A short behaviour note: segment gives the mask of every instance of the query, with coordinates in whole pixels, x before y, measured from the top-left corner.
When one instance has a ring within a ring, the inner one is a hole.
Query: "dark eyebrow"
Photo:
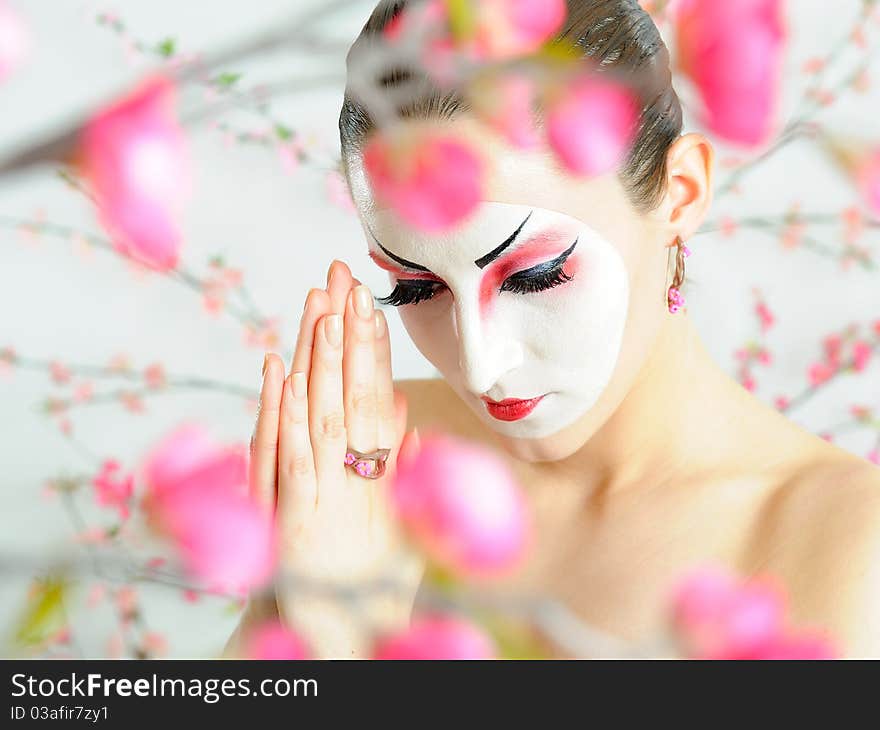
[[[474,262],[481,270],[497,259],[509,246],[513,244],[532,215],[534,211],[531,211],[511,236],[507,238],[504,242],[492,251],[488,253]]]
[[[513,233],[501,244],[496,248],[474,262],[481,270],[494,261],[508,248],[513,244],[531,217],[534,211],[531,211]],[[402,258],[396,255],[384,247],[379,241],[375,234],[369,226],[367,226],[373,239],[379,248],[390,258],[404,267],[434,275],[428,268]]]

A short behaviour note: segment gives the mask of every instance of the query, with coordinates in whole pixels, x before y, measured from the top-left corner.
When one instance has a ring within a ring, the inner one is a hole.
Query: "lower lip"
[[[491,416],[498,420],[511,422],[519,420],[529,415],[545,396],[540,397],[528,400],[517,400],[513,399],[504,401],[497,403],[484,400],[487,410]]]

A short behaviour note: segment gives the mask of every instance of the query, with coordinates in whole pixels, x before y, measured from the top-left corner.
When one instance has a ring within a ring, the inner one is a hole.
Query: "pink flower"
[[[161,363],[153,363],[146,368],[144,372],[144,379],[148,387],[155,389],[163,388],[167,383],[167,376],[164,367]]]
[[[182,239],[177,221],[190,186],[190,170],[184,135],[174,116],[175,88],[169,80],[158,77],[147,81],[128,96],[101,112],[86,124],[81,135],[78,159],[84,175],[90,182],[97,200],[99,217],[119,250],[143,263],[161,270],[175,267]]]
[[[614,170],[621,162],[629,150],[637,130],[638,105],[631,91],[617,83],[594,77],[584,77],[558,92],[555,98],[549,103],[546,120],[548,142],[560,160],[569,171],[581,175],[600,175]]]
[[[454,617],[437,615],[421,617],[414,620],[410,627],[396,634],[382,638],[376,644],[373,654],[373,659],[384,660],[482,660],[495,658],[496,650],[493,642],[489,636],[474,625]]]
[[[868,155],[866,159],[859,168],[857,173],[859,186],[863,196],[872,213],[875,217],[880,218],[880,147]]]
[[[156,530],[173,541],[187,569],[220,590],[239,592],[264,584],[272,574],[275,555],[271,516],[247,495],[247,463],[244,448],[216,446],[201,427],[188,425],[177,429],[159,444],[145,462],[144,473],[148,491],[145,506],[149,518]]]
[[[867,367],[873,354],[873,349],[869,343],[860,340],[854,343],[852,356],[853,358],[853,368],[858,372],[864,371]]]
[[[444,435],[432,434],[422,439],[420,450],[400,460],[396,477],[391,488],[391,499],[397,513],[411,536],[439,565],[467,575],[487,577],[509,571],[523,558],[530,536],[526,505],[513,476],[504,462],[488,451]]]
[[[693,81],[702,98],[704,123],[714,132],[728,141],[747,146],[762,145],[774,130],[779,82],[786,36],[782,0],[738,0],[734,2],[718,2],[714,0],[678,0],[674,13],[680,67]]]
[[[538,50],[547,42],[551,40],[562,27],[567,15],[567,9],[565,0],[479,0],[475,5],[475,31],[472,40],[472,49],[477,58],[488,60],[501,60],[529,54]]]
[[[867,458],[870,462],[876,465],[880,466],[880,448],[874,448],[868,453]]]
[[[772,327],[775,322],[775,316],[766,304],[766,303],[760,300],[756,306],[756,312],[761,324],[762,331],[766,332]]]
[[[5,0],[0,0],[0,82],[6,80],[22,63],[28,54],[30,46],[30,40],[25,27],[18,15],[6,4]]]
[[[812,659],[833,658],[836,652],[828,641],[817,633],[791,631],[785,624],[785,597],[780,585],[767,578],[741,582],[728,572],[718,568],[707,568],[694,573],[683,581],[674,592],[672,608],[672,621],[689,656],[704,659]]]
[[[352,199],[351,194],[346,181],[342,175],[335,171],[331,171],[326,178],[326,188],[327,196],[330,202],[348,212],[355,212],[356,208]]]
[[[835,367],[825,362],[818,362],[810,366],[808,370],[808,379],[812,387],[821,385],[831,379],[834,375],[836,371]]]
[[[437,233],[451,229],[474,210],[482,197],[484,168],[482,159],[465,142],[435,132],[417,133],[411,132],[399,132],[394,139],[379,132],[366,144],[363,157],[367,174],[378,198],[393,208],[403,220],[420,230]]]
[[[56,361],[52,361],[49,366],[51,378],[56,384],[65,384],[71,381],[71,374],[69,369],[62,363]]]
[[[93,486],[95,487],[97,500],[99,504],[116,508],[119,512],[122,519],[127,519],[129,515],[129,503],[132,497],[134,489],[134,476],[130,474],[124,477],[120,475],[121,465],[113,459],[104,461],[100,472],[93,480]]]
[[[244,648],[245,658],[260,660],[298,660],[307,659],[309,654],[305,642],[296,634],[276,620],[270,620],[250,631]]]

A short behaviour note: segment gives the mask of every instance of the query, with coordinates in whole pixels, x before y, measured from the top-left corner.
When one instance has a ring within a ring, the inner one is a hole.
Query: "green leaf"
[[[167,38],[158,43],[156,49],[157,53],[166,58],[169,58],[175,55],[176,51],[176,41],[172,38]]]
[[[68,593],[68,584],[62,576],[53,576],[46,579],[40,580],[33,594],[29,599],[23,615],[19,621],[15,634],[16,641],[24,645],[33,645],[41,643],[65,625],[64,601]]]
[[[275,126],[275,132],[277,136],[280,140],[287,141],[293,137],[293,130],[286,126],[278,122]]]
[[[447,0],[446,4],[449,17],[450,26],[450,30],[454,39],[459,42],[466,41],[473,37],[476,30],[476,15],[473,2],[470,0]]]
[[[219,74],[215,79],[213,83],[219,87],[227,89],[231,87],[239,81],[242,77],[242,73],[236,73],[227,72]]]

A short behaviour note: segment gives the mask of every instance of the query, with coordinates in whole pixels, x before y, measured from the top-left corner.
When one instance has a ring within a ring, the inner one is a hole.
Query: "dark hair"
[[[672,83],[668,51],[651,16],[644,11],[637,0],[567,0],[568,16],[556,40],[580,50],[600,70],[609,69],[625,78],[640,97],[642,109],[635,141],[619,172],[619,177],[633,206],[643,213],[657,208],[665,192],[667,150],[682,131],[682,109]],[[358,151],[374,124],[366,110],[346,92],[339,120],[340,135],[343,157]],[[446,92],[434,88],[399,110],[400,116],[451,118],[456,112],[468,109],[467,102],[454,92]],[[408,4],[407,0],[382,0],[375,9],[349,52],[349,64],[356,46],[375,41],[385,28]],[[392,68],[381,80],[382,86],[390,90],[412,79],[412,70]]]

